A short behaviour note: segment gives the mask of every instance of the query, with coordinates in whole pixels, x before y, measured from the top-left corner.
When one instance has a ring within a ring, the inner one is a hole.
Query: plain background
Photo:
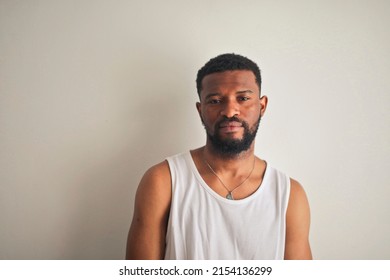
[[[269,97],[269,106],[261,125],[256,143],[256,154],[302,183],[309,198],[312,214],[311,242],[314,259],[390,259],[389,161],[390,157],[389,109],[390,97],[390,1],[170,1],[27,1],[0,0],[0,259],[124,259],[128,228],[131,221],[135,191],[144,172],[152,165],[173,154],[202,146],[205,141],[204,131],[195,108],[197,97],[195,86],[196,71],[210,58],[225,52],[235,52],[249,57],[259,64],[263,77],[263,93]]]

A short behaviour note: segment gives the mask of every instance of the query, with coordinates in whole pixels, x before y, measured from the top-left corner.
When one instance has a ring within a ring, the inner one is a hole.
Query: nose
[[[227,100],[224,104],[224,105],[221,111],[221,115],[226,116],[224,117],[230,118],[234,116],[238,116],[240,114],[239,105],[237,101],[235,100]]]

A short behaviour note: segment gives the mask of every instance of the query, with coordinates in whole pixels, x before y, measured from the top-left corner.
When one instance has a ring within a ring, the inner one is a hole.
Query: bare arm
[[[309,241],[310,215],[309,203],[303,188],[297,181],[291,179],[291,186],[289,202],[286,217],[286,232],[285,259],[312,259],[312,256]]]
[[[163,259],[165,251],[165,238],[171,198],[171,178],[168,163],[165,161],[147,170],[139,185],[136,196],[135,202],[133,219],[130,228],[127,243],[126,259]]]

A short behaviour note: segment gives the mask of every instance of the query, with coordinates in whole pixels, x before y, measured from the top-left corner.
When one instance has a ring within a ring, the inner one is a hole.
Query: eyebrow
[[[243,90],[241,91],[237,91],[236,94],[250,93],[250,94],[254,92],[251,90]]]
[[[215,92],[217,93],[210,93],[205,96],[205,100],[206,99],[216,96],[220,96],[222,94]],[[254,92],[251,90],[240,90],[242,91],[237,91],[236,94],[243,94],[247,93],[251,94]]]
[[[217,93],[210,93],[206,95],[205,98],[206,99],[216,96],[219,96],[221,94]]]

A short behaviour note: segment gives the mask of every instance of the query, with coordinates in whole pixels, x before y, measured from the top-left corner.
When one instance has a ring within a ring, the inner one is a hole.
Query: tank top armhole
[[[174,178],[173,174],[172,169],[173,168],[172,163],[170,159],[171,158],[166,158],[165,161],[167,162],[170,176],[171,182],[171,190],[173,193]]]
[[[178,159],[174,158],[178,156],[170,156],[172,157],[167,157],[165,160],[168,164],[170,176],[171,182],[171,190],[173,196],[175,189],[177,179],[176,175],[178,171],[177,168],[177,160]]]
[[[175,184],[176,180],[175,173],[175,164],[173,156],[166,158],[165,160],[168,164],[171,182],[171,196],[172,194],[171,202],[168,219],[165,240],[165,248],[164,259],[169,259],[172,257],[169,257],[171,252],[172,248],[169,248],[170,244],[170,240],[172,235],[172,215],[173,201],[175,189]]]
[[[286,217],[287,211],[289,204],[290,195],[291,185],[291,178],[289,176],[285,175],[286,177],[286,181],[285,200],[284,213],[284,217]]]

